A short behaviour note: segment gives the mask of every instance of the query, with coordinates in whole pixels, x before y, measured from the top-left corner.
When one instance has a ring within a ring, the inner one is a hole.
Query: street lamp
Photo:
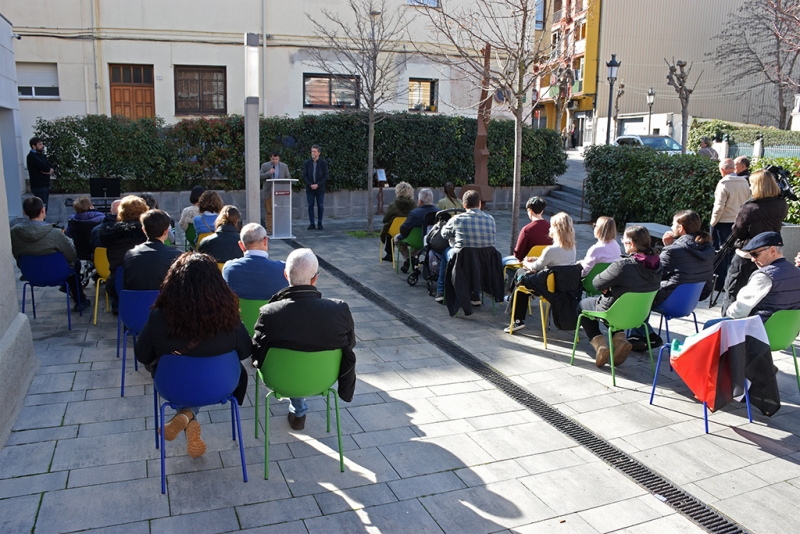
[[[611,61],[607,62],[606,64],[608,71],[607,79],[610,85],[609,92],[609,97],[607,121],[606,145],[610,144],[610,136],[611,120],[613,97],[613,89],[617,76],[618,70],[622,63],[616,60],[616,54],[612,54]]]
[[[648,92],[646,96],[646,100],[649,107],[648,124],[648,134],[652,133],[651,125],[652,113],[652,108],[654,103],[655,93],[652,87],[651,87]]]
[[[259,35],[255,33],[244,33],[245,54],[244,61],[245,73],[244,94],[245,98],[244,107],[245,167],[246,202],[247,220],[251,223],[261,223],[261,207],[259,185],[259,91],[260,79],[260,54]]]

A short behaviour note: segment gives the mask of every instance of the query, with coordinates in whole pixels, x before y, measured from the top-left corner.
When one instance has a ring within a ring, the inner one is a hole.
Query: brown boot
[[[180,411],[164,426],[164,436],[166,441],[174,441],[180,433],[182,433],[194,416],[191,410],[185,409]]]
[[[609,358],[609,348],[607,344],[604,336],[598,335],[591,339],[590,343],[596,352],[596,363],[597,367],[602,367],[608,362]]]
[[[206,446],[201,437],[201,426],[194,418],[187,426],[185,430],[185,433],[187,441],[187,451],[190,457],[197,458],[203,455],[206,451]]]
[[[621,331],[614,334],[612,339],[614,351],[614,365],[618,366],[624,363],[632,349],[632,344],[628,342],[624,331]]]

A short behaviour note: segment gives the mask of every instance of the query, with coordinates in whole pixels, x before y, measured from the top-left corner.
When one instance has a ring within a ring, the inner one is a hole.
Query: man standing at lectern
[[[270,161],[263,164],[260,170],[260,177],[263,180],[280,179],[290,179],[290,173],[287,164],[280,162],[280,154],[274,151],[271,155]],[[272,235],[272,194],[273,190],[272,183],[264,181],[262,192],[262,198],[264,199],[265,213],[265,227],[269,235]]]

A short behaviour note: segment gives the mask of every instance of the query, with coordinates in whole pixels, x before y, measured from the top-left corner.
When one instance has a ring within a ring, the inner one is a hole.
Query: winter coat
[[[198,252],[210,255],[219,263],[224,263],[230,260],[235,259],[242,258],[244,254],[239,245],[239,230],[233,224],[224,224],[219,227],[216,232],[202,241],[197,248]]]
[[[382,242],[385,242],[388,232],[394,218],[399,217],[407,217],[410,212],[415,208],[416,204],[412,199],[402,197],[398,197],[387,206],[383,221],[383,227],[380,236]]]
[[[598,298],[597,311],[607,311],[619,297],[628,292],[635,292],[644,293],[659,290],[662,270],[659,256],[637,253],[632,255],[627,255],[613,262],[609,267],[594,278],[593,285],[597,291],[606,292]]]
[[[141,223],[137,222],[118,222],[111,226],[101,228],[100,233],[100,244],[107,249],[107,253],[112,277],[114,277],[117,268],[123,265],[125,254],[127,251],[132,249],[137,245],[145,242],[147,238],[143,231]]]
[[[655,307],[666,299],[678,285],[701,282],[705,282],[706,285],[701,296],[701,300],[711,292],[711,281],[713,274],[713,261],[715,254],[714,248],[711,242],[699,244],[695,241],[695,236],[687,234],[679,237],[672,244],[665,247],[660,254],[660,258],[662,269],[662,277],[661,286],[654,302]]]
[[[26,255],[39,256],[47,255],[60,251],[70,265],[74,265],[77,258],[77,254],[75,249],[63,232],[50,225],[34,221],[26,220],[10,229],[11,235],[12,253],[15,259],[19,261],[20,256]]]
[[[737,240],[736,247],[741,249],[751,239],[760,233],[769,231],[780,232],[782,224],[788,213],[788,205],[784,198],[775,196],[756,200],[752,199],[744,203],[732,227],[732,233]]]

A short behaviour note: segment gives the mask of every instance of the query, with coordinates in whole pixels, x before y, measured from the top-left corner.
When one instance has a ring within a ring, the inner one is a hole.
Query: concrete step
[[[569,193],[578,196],[579,199],[582,195],[582,191],[581,187],[577,186],[577,183],[572,184],[558,183],[561,187],[561,191]]]
[[[580,195],[576,195],[570,191],[566,191],[562,190],[555,190],[551,191],[549,197],[564,201],[570,203],[580,206],[581,200]]]
[[[585,207],[583,211],[583,217],[581,217],[581,213],[580,204],[576,204],[548,196],[547,199],[547,206],[545,213],[549,215],[553,215],[561,211],[568,213],[573,218],[574,222],[590,222],[590,211]]]

